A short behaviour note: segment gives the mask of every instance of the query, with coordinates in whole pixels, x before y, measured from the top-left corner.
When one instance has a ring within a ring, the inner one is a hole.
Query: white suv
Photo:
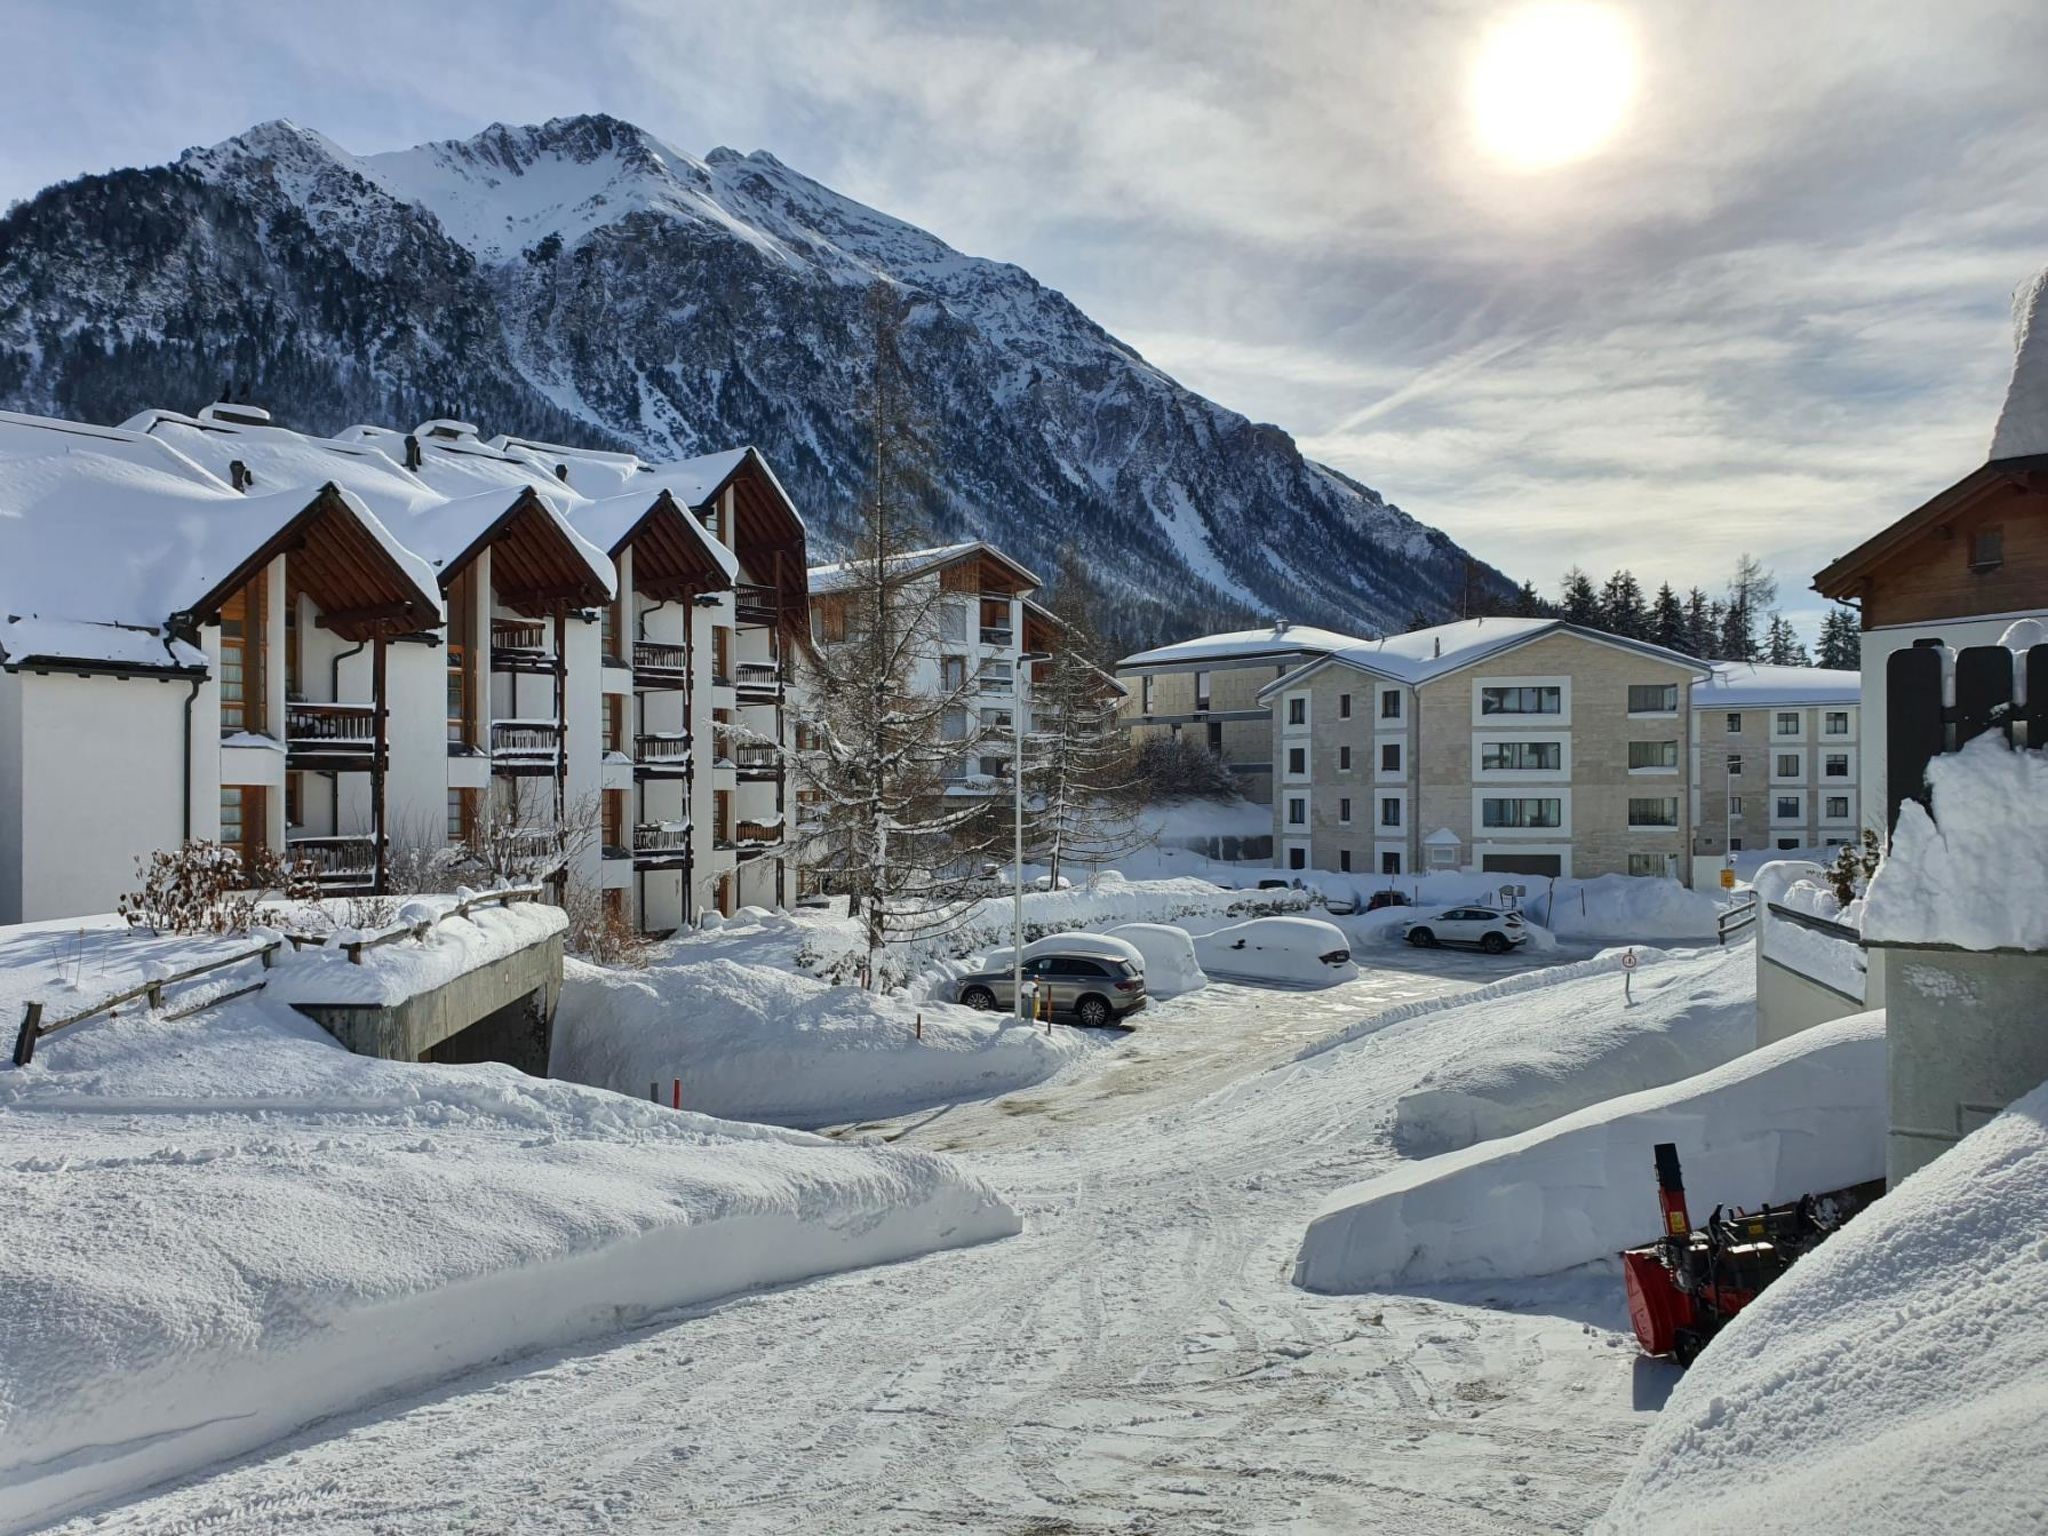
[[[1482,907],[1457,907],[1408,923],[1403,931],[1407,941],[1418,947],[1434,947],[1443,943],[1477,947],[1489,953],[1500,954],[1527,941],[1522,917],[1516,912],[1504,912]]]

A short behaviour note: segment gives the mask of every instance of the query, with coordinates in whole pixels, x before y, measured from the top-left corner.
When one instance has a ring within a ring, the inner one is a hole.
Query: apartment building
[[[1714,663],[1710,676],[1693,688],[1693,851],[1697,883],[1712,883],[1729,854],[1760,850],[1821,849],[1856,841],[1860,831],[1862,808],[1861,676],[1856,672],[1744,663]]]
[[[1392,876],[1459,869],[1543,878],[1621,873],[1690,879],[1690,688],[1708,673],[1705,664],[1662,648],[1546,619],[1486,618],[1453,623],[1330,652],[1262,687],[1257,699],[1270,710],[1276,861],[1281,867]]]
[[[970,687],[975,702],[945,722],[946,735],[967,745],[946,769],[949,795],[987,795],[1007,786],[1017,729],[1029,732],[1033,667],[1023,658],[1048,653],[1056,642],[1057,622],[1030,598],[1041,582],[1028,568],[986,542],[972,541],[892,556],[889,581],[914,593],[913,602],[930,605],[935,631],[920,647],[908,680],[913,691],[930,696],[952,695]],[[811,567],[812,637],[821,648],[847,640],[850,591],[873,577],[854,564],[836,563]]]
[[[328,440],[276,428],[259,408],[219,404],[192,416],[153,410],[116,429],[16,415],[0,419],[0,670],[0,719],[29,728],[0,733],[0,921],[107,910],[134,883],[134,856],[203,837],[313,865],[331,892],[380,889],[395,853],[473,842],[480,826],[545,843],[586,820],[601,829],[572,843],[572,874],[645,929],[671,928],[707,906],[778,900],[785,890],[782,771],[721,749],[700,774],[692,725],[775,745],[784,739],[781,656],[805,622],[802,523],[753,449],[672,465],[481,435],[465,422],[429,421],[410,433],[365,426]],[[119,737],[122,750],[90,760],[82,744]],[[122,690],[126,681],[186,685]]]
[[[1273,803],[1275,758],[1272,710],[1260,695],[1273,682],[1325,656],[1369,644],[1355,637],[1281,621],[1263,629],[1215,634],[1163,646],[1125,657],[1117,664],[1116,675],[1127,691],[1122,713],[1136,741],[1166,735],[1192,735],[1232,771],[1245,798],[1257,804]]]

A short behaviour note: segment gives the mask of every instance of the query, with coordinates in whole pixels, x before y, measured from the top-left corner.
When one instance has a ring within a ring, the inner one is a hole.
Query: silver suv
[[[1053,1013],[1070,1016],[1083,1026],[1101,1028],[1145,1006],[1146,996],[1143,972],[1127,960],[1096,954],[1041,953],[1024,959],[1022,973],[1027,988],[1035,983],[1041,998],[1049,991]],[[1016,1001],[1012,971],[1007,965],[1002,970],[973,974],[958,979],[954,995],[961,1004],[975,1009],[1014,1011]]]

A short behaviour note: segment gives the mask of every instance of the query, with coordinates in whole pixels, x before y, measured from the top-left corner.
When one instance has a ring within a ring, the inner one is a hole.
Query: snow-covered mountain
[[[1509,591],[1504,578],[1346,476],[1305,459],[1285,431],[1251,422],[1185,389],[1017,266],[962,255],[928,233],[844,198],[764,154],[719,149],[697,159],[611,117],[585,116],[360,157],[315,132],[276,121],[162,167],[83,178],[48,189],[0,219],[0,400],[12,407],[114,422],[149,404],[194,408],[233,377],[285,423],[314,431],[456,413],[484,428],[667,456],[759,443],[808,515],[820,553],[848,537],[863,461],[853,405],[866,368],[862,296],[877,278],[900,284],[913,303],[907,350],[937,442],[934,534],[987,536],[1048,573],[1060,548],[1077,544],[1111,598],[1108,626],[1127,645],[1278,615],[1359,633],[1453,615],[1467,588],[1483,603]]]

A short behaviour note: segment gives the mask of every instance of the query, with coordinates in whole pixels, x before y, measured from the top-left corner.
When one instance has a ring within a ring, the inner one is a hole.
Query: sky
[[[2010,368],[2010,292],[2048,259],[2048,6],[1999,0],[1595,0],[1603,49],[1543,50],[1516,28],[1531,0],[1305,0],[1291,5],[792,0],[757,7],[661,0],[321,5],[10,0],[11,87],[0,99],[0,201],[71,175],[161,161],[284,116],[366,153],[574,112],[609,111],[687,150],[762,149],[844,193],[930,229],[964,251],[1019,263],[1192,388],[1294,434],[1304,448],[1551,595],[1568,566],[1716,589],[1745,550],[1778,572],[1785,609],[1810,635],[1820,614],[1811,573],[1982,461]],[[1524,163],[1529,138],[1585,100],[1612,107],[1590,147],[1560,161]],[[1501,78],[1535,98],[1511,145],[1500,137]]]

